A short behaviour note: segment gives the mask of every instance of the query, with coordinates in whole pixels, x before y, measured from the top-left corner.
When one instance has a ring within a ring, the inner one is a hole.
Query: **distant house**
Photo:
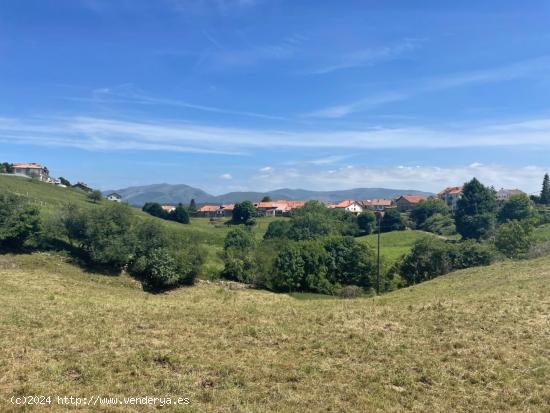
[[[275,200],[277,201],[273,201],[273,203],[276,207],[275,211],[275,215],[280,216],[284,216],[289,215],[292,211],[292,210],[303,207],[305,205],[305,201],[295,201],[279,200]]]
[[[106,196],[107,200],[115,202],[122,202],[122,197],[120,194],[116,193],[112,193]]]
[[[427,199],[427,197],[418,195],[403,195],[398,197],[394,202],[398,210],[401,212],[411,211],[413,208],[421,202]]]
[[[454,213],[457,207],[458,200],[462,197],[463,189],[462,187],[448,187],[443,190],[437,194],[437,197],[445,202],[453,213]]]
[[[165,204],[161,205],[161,207],[165,212],[170,213],[176,209],[176,206],[172,205]]]
[[[71,187],[74,188],[82,190],[86,192],[92,192],[93,190],[93,189],[83,182],[78,182]]]
[[[254,204],[255,209],[256,207],[256,212],[258,216],[275,216],[276,214],[277,207],[276,203],[272,202],[259,202]]]
[[[368,209],[376,211],[382,211],[386,209],[395,207],[393,200],[385,199],[374,199],[370,200],[367,200],[359,201],[362,206],[364,209]]]
[[[500,190],[496,192],[496,199],[498,203],[503,203],[507,201],[512,196],[525,194],[524,192],[518,189],[507,189],[501,188]]]
[[[39,164],[35,163],[13,163],[13,173],[17,175],[23,175],[32,178],[36,178],[42,181],[46,181],[49,177],[49,172],[47,168]]]
[[[202,217],[216,218],[217,217],[227,217],[231,216],[234,208],[234,204],[224,204],[222,205],[204,205],[198,209],[196,215]]]
[[[353,200],[344,200],[339,203],[330,205],[329,204],[329,208],[342,209],[349,212],[356,214],[360,214],[363,210],[363,206],[358,202]]]

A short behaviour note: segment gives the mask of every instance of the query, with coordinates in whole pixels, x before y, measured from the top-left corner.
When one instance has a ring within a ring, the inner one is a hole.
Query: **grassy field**
[[[535,228],[535,230],[533,236],[536,242],[545,242],[550,241],[550,224],[546,224]]]
[[[550,410],[550,258],[501,264],[457,272],[417,286],[378,297],[347,300],[328,298],[320,300],[246,289],[231,289],[222,284],[206,283],[160,295],[145,294],[134,280],[126,276],[110,277],[84,272],[55,256],[38,254],[22,256],[0,255],[0,412],[22,412],[7,401],[12,395],[133,396],[189,396],[192,405],[177,409],[168,407],[158,411],[220,412],[367,412],[384,411],[541,412]],[[71,408],[56,406],[50,409],[36,406],[25,411],[90,411],[123,412],[152,411],[139,407]]]
[[[402,256],[408,253],[416,241],[422,238],[436,236],[432,234],[422,231],[409,230],[411,231],[399,231],[384,233],[381,234],[381,238],[380,247],[381,255],[387,263],[392,263]],[[377,246],[377,234],[366,235],[357,239],[368,244],[376,250]]]

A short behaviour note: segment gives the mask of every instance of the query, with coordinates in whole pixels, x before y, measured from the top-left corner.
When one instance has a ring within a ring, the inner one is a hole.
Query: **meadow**
[[[138,283],[126,275],[115,277],[87,272],[64,261],[60,256],[39,253],[30,255],[0,255],[0,382],[0,412],[21,412],[7,400],[13,395],[134,396],[189,396],[191,405],[179,408],[167,407],[159,411],[220,412],[329,412],[421,411],[498,412],[504,411],[541,412],[550,410],[550,326],[550,258],[519,262],[509,262],[465,270],[378,297],[350,299],[299,297],[250,289],[234,289],[228,284],[202,281],[195,286],[155,295],[143,292]],[[77,411],[136,412],[151,409],[127,406],[96,408],[80,407]],[[75,411],[74,407],[33,407],[23,411]]]

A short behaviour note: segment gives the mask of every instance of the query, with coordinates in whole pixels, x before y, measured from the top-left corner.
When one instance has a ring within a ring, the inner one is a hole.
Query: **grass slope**
[[[231,290],[219,284],[206,283],[160,295],[146,294],[127,276],[110,277],[87,273],[47,254],[0,257],[0,412],[21,412],[5,400],[13,395],[33,395],[190,396],[191,406],[179,409],[166,407],[161,411],[218,412],[293,412],[457,411],[461,412],[544,411],[550,410],[550,310],[550,258],[508,263],[457,272],[420,285],[375,298],[347,300],[333,299],[311,300],[253,290]],[[145,407],[119,407],[70,410],[122,412],[151,411]],[[38,406],[27,411],[70,411],[60,406],[49,409]]]
[[[409,231],[396,231],[381,234],[380,249],[381,256],[388,262],[391,263],[397,260],[401,256],[407,254],[417,240],[427,237],[433,237],[436,235],[422,231],[411,230]],[[366,243],[376,250],[377,246],[377,234],[370,234],[370,235],[359,237],[358,240]]]

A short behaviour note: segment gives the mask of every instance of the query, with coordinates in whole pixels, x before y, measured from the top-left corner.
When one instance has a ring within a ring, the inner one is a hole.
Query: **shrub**
[[[39,235],[41,228],[41,222],[38,209],[30,205],[26,200],[21,197],[5,193],[0,194],[0,247],[18,250],[21,249],[28,240]]]
[[[510,258],[519,258],[525,255],[530,249],[532,242],[532,227],[528,223],[512,220],[501,225],[497,231],[495,238],[495,245],[498,250],[506,256]]]
[[[185,209],[181,203],[169,214],[168,219],[182,224],[189,224],[190,220],[189,215],[186,209]]]
[[[449,215],[434,214],[425,221],[423,225],[422,229],[429,232],[440,235],[452,235],[456,234],[456,229],[455,224],[453,218]]]
[[[536,217],[536,212],[529,197],[524,194],[510,196],[509,200],[504,203],[497,216],[498,223],[504,223],[513,220],[525,220],[534,221]]]
[[[415,243],[410,253],[404,257],[399,269],[400,274],[406,281],[410,285],[425,281],[447,273],[452,269],[452,259],[449,254],[450,250],[449,244],[441,240],[431,237],[427,237],[419,240]]]
[[[102,195],[100,191],[98,190],[94,190],[90,192],[89,192],[87,196],[87,197],[90,201],[94,203],[98,203],[102,198]]]
[[[357,223],[360,230],[365,234],[369,234],[373,232],[376,228],[377,220],[376,215],[371,210],[367,210],[358,215],[357,219]]]
[[[249,225],[253,225],[255,222],[253,218],[256,216],[256,210],[253,204],[249,201],[243,201],[243,202],[235,204],[232,214],[232,218],[230,222],[231,223],[236,225],[241,224]]]
[[[222,275],[227,278],[242,282],[252,283],[254,276],[254,250],[256,243],[253,235],[250,230],[241,228],[233,228],[227,235],[224,241],[224,250],[223,254],[224,268]]]
[[[163,209],[159,203],[153,202],[149,202],[144,204],[142,208],[143,211],[153,216],[164,219],[168,219],[169,216],[167,212]]]
[[[291,222],[287,220],[278,220],[270,223],[264,235],[264,239],[284,239],[289,237],[289,233],[291,228]]]
[[[427,220],[435,215],[444,216],[450,215],[450,211],[448,206],[444,201],[437,199],[429,199],[421,201],[417,206],[415,206],[409,215],[414,222],[417,229],[425,229],[424,227]]]
[[[386,232],[392,231],[396,231],[405,230],[405,225],[403,219],[400,212],[396,208],[392,208],[386,210],[382,219],[381,224],[381,231]]]
[[[451,249],[452,261],[452,265],[453,269],[460,269],[473,267],[490,265],[495,260],[495,252],[491,245],[487,243],[483,243],[472,240],[468,240],[455,244],[451,244],[453,248]]]

